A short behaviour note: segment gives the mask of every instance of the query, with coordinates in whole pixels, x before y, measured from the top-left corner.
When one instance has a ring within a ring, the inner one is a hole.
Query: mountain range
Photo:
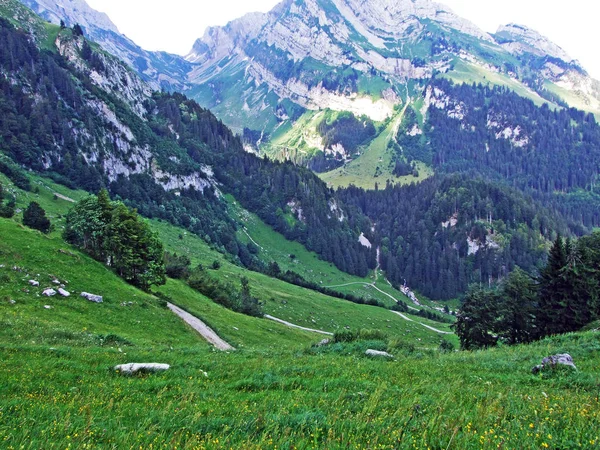
[[[2,54],[3,113],[0,169],[25,186],[24,168],[52,176],[57,182],[95,192],[104,187],[148,217],[156,217],[187,228],[247,267],[266,272],[255,247],[246,245],[235,236],[240,224],[231,213],[229,195],[285,237],[299,242],[343,271],[363,277],[378,265],[396,286],[407,283],[434,299],[451,299],[465,291],[469,283],[499,280],[517,265],[534,274],[545,259],[545,249],[557,234],[579,235],[600,224],[598,182],[600,154],[600,129],[592,112],[569,107],[565,80],[574,80],[571,86],[596,86],[581,66],[548,40],[522,26],[510,25],[490,36],[438,4],[427,1],[377,2],[311,0],[283,2],[268,14],[250,14],[221,28],[210,28],[186,58],[144,51],[121,34],[105,15],[95,12],[81,0],[57,2],[27,2],[39,15],[58,24],[48,25],[15,0],[0,0],[0,10],[16,31],[5,25],[6,45]],[[225,125],[234,124],[241,135],[237,136]],[[209,106],[217,117],[190,98]]]
[[[558,46],[532,29],[514,24],[503,26],[494,34],[489,34],[453,13],[447,6],[427,0],[378,1],[342,0],[284,0],[268,13],[250,13],[222,27],[209,27],[185,57],[143,50],[122,34],[106,15],[93,10],[82,0],[22,0],[27,5],[52,23],[80,24],[88,36],[135,69],[154,88],[182,91],[215,114],[237,132],[243,134],[247,150],[264,153],[276,159],[289,159],[327,174],[322,177],[333,186],[361,185],[372,188],[376,180],[372,159],[382,160],[378,176],[397,182],[404,182],[393,174],[394,157],[384,152],[375,140],[386,141],[393,139],[406,104],[416,105],[422,109],[428,100],[426,86],[431,80],[443,78],[459,83],[476,83],[505,86],[539,105],[546,103],[553,107],[575,107],[595,114],[600,112],[600,83],[590,77],[582,66]],[[377,133],[349,148],[342,139],[327,139],[319,125],[325,121],[334,123],[341,112],[362,116],[380,125]],[[330,172],[342,165],[347,169]],[[423,174],[430,170],[422,165]]]

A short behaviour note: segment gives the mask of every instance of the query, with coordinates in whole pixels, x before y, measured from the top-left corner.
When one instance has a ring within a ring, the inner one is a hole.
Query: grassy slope
[[[429,177],[433,174],[432,170],[423,164],[418,162],[419,177],[408,176],[404,177],[397,177],[392,174],[393,167],[392,162],[393,155],[391,150],[387,148],[388,143],[393,137],[402,118],[401,113],[392,119],[387,126],[360,156],[344,166],[332,171],[319,175],[321,179],[334,188],[352,185],[366,189],[374,189],[376,183],[383,189],[388,180],[393,184],[404,184],[417,183]]]
[[[362,356],[366,348],[381,345],[377,342],[330,346],[324,350],[308,350],[312,337],[289,330],[259,319],[244,318],[199,300],[197,295],[174,281],[164,288],[191,309],[210,316],[210,320],[234,343],[248,342],[248,348],[231,353],[214,352],[151,297],[125,285],[102,266],[77,253],[77,265],[56,250],[64,247],[57,238],[46,238],[2,218],[0,222],[0,256],[7,267],[0,269],[1,344],[0,348],[0,440],[2,448],[262,448],[422,448],[483,449],[510,448],[595,448],[599,429],[598,374],[600,339],[598,333],[564,336],[530,346],[445,355],[404,346],[392,350],[397,357],[395,361],[377,361]],[[106,293],[106,302],[99,306],[80,299],[42,299],[22,291],[28,277],[10,268],[15,262],[42,277],[48,272],[70,281],[69,287]],[[573,355],[580,372],[561,371],[550,376],[532,376],[529,369],[545,355],[567,351]],[[166,362],[173,366],[168,372],[151,376],[121,377],[110,370],[113,365],[132,361]],[[239,336],[233,326],[250,333],[250,338]],[[287,343],[280,347],[273,344],[272,336]],[[136,302],[131,306],[120,306],[123,300]],[[42,304],[53,304],[53,310],[44,310]],[[15,298],[16,305],[9,304],[6,297]]]
[[[190,256],[194,265],[199,263],[208,266],[217,259],[221,264],[221,269],[211,272],[213,276],[235,283],[244,275],[249,279],[252,292],[262,302],[266,313],[298,325],[332,332],[345,327],[349,327],[354,330],[365,328],[378,329],[411,343],[422,346],[436,347],[440,340],[440,336],[415,323],[408,322],[386,309],[363,305],[357,305],[344,300],[335,299],[316,292],[285,283],[262,274],[248,271],[229,262],[220,254],[211,249],[201,240],[192,234],[183,235],[183,231],[164,223],[152,222],[153,228],[158,231],[161,239],[168,250]],[[446,325],[413,316],[413,319],[441,330],[449,330]],[[211,318],[203,313],[199,315],[212,323]],[[168,287],[159,289],[164,293],[169,294]],[[181,233],[184,239],[178,239]]]
[[[470,84],[477,83],[494,85],[507,87],[522,97],[530,99],[538,106],[548,102],[552,108],[557,107],[541,97],[535,92],[529,89],[520,82],[502,74],[489,70],[483,66],[472,64],[462,60],[457,59],[455,63],[455,68],[451,71],[441,76],[449,79],[457,83],[465,83]]]
[[[221,264],[221,270],[211,272],[215,277],[237,284],[243,275],[249,279],[253,294],[265,303],[265,312],[300,326],[331,331],[348,326],[355,330],[363,328],[377,328],[414,344],[436,347],[441,336],[415,323],[409,322],[384,309],[362,305],[357,305],[292,285],[240,267],[229,262],[224,255],[212,249],[199,237],[164,222],[153,220],[149,224],[159,235],[168,251],[189,256],[193,265],[202,264],[207,268],[217,259]],[[239,208],[235,211],[250,218],[248,229],[251,236],[263,246],[268,262],[272,256],[285,268],[289,253],[295,252],[299,262],[289,266],[312,280],[322,279],[325,285],[334,285],[355,282],[372,282],[372,280],[353,277],[318,259],[314,253],[274,232],[256,217]],[[55,192],[75,200],[83,198],[88,193],[68,189],[44,178],[34,177],[33,186],[39,188],[38,194],[15,189],[6,178],[0,178],[0,182],[17,196],[17,207],[24,209],[31,200],[37,201],[47,212],[55,228],[56,238],[64,225],[64,216],[74,203],[53,196]],[[173,281],[159,291],[172,297],[175,303],[189,310],[216,327],[216,331],[242,345],[249,345],[264,340],[264,336],[248,337],[248,342],[239,341],[239,333],[232,333],[233,327],[242,328],[230,322],[215,320],[211,314],[223,308],[212,309],[207,306],[213,302]],[[392,300],[368,287],[353,285],[338,290],[377,299],[391,306]],[[380,278],[377,285],[380,289],[401,300],[408,300]],[[449,332],[449,326],[411,315],[412,320]],[[197,309],[190,308],[189,296],[199,305]],[[269,324],[270,330],[278,330],[281,326]],[[269,345],[279,340],[272,338]],[[223,325],[223,330],[217,325]]]
[[[321,350],[308,348],[322,336],[298,332],[264,320],[244,317],[221,308],[174,280],[162,289],[180,304],[201,316],[241,350],[230,353],[215,352],[154,298],[127,285],[101,265],[65,246],[55,233],[49,237],[25,229],[12,220],[0,220],[0,311],[0,448],[262,448],[437,448],[464,449],[597,447],[600,407],[598,399],[600,335],[596,332],[558,337],[533,345],[471,353],[442,354],[403,343],[390,349],[397,358],[393,361],[379,361],[363,357],[365,349],[385,345],[379,341],[332,345]],[[389,334],[399,335],[402,331],[382,316],[386,311],[327,299],[328,309],[342,321],[356,320],[362,326],[385,321]],[[30,276],[41,281],[44,288],[54,276],[68,282],[70,291],[87,290],[105,295],[105,304],[95,305],[75,296],[68,299],[37,297],[38,289],[27,286]],[[532,376],[530,370],[543,356],[563,352],[571,352],[580,371],[561,371],[545,376]],[[135,361],[169,362],[173,368],[164,374],[122,378],[109,369],[116,364]],[[327,311],[316,296],[292,287],[286,293],[289,304],[303,305],[304,313]],[[282,283],[268,286],[269,279],[255,278],[266,292],[284,288]],[[224,276],[238,276],[237,269],[225,262],[219,273]],[[288,313],[283,303],[267,301],[267,307]],[[193,250],[189,236],[182,240]],[[12,270],[14,264],[23,268],[22,272]]]

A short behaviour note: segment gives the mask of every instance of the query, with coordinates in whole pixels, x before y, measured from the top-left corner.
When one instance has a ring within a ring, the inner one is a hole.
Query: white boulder
[[[39,286],[40,283],[38,281],[34,280],[29,280],[29,284],[32,286],[37,286],[35,287]]]
[[[166,364],[154,363],[129,363],[115,366],[114,370],[122,374],[131,375],[135,374],[139,372],[154,372],[165,371],[169,369],[170,365]]]
[[[62,288],[59,288],[58,291],[59,294],[64,297],[70,297],[71,294],[69,292]]]
[[[98,295],[92,294],[85,292],[83,292],[79,295],[87,300],[96,303],[102,303],[103,301],[103,297]]]
[[[380,357],[393,358],[393,355],[390,354],[386,352],[369,349],[365,352],[365,356]]]
[[[43,291],[42,295],[49,297],[55,296],[57,293],[54,289],[50,289],[50,288]]]

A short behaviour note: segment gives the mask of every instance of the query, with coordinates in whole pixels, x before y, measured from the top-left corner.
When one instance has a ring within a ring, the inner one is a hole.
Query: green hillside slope
[[[163,289],[206,320],[240,348],[234,352],[215,352],[153,297],[126,285],[98,263],[66,247],[56,236],[47,237],[22,228],[15,221],[0,219],[0,279],[0,379],[0,441],[3,448],[271,448],[449,448],[453,449],[530,448],[596,448],[598,441],[598,351],[600,343],[598,332],[566,335],[535,344],[483,352],[446,354],[405,344],[385,342],[373,334],[369,340],[310,349],[310,343],[322,339],[259,319],[249,318],[224,310],[177,283],[169,282]],[[106,295],[104,304],[94,304],[78,297],[42,299],[26,281],[32,276],[44,285],[56,276],[75,293],[83,289]],[[568,370],[532,375],[530,369],[546,355],[568,351],[574,358],[579,371]],[[172,369],[160,374],[124,377],[111,370],[114,365],[131,362],[168,362]],[[395,355],[394,360],[380,361],[363,356],[367,348],[386,348]]]

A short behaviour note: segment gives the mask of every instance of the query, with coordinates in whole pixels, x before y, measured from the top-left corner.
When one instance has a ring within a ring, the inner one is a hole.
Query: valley
[[[508,24],[489,34],[432,0],[284,0],[268,13],[249,13],[222,26],[209,27],[185,57],[145,50],[119,31],[108,15],[94,10],[83,0],[0,0],[0,448],[13,449],[174,449],[399,449],[600,448],[599,359],[600,287],[600,83],[558,45],[527,26]],[[147,368],[132,374],[122,365],[142,363]]]

